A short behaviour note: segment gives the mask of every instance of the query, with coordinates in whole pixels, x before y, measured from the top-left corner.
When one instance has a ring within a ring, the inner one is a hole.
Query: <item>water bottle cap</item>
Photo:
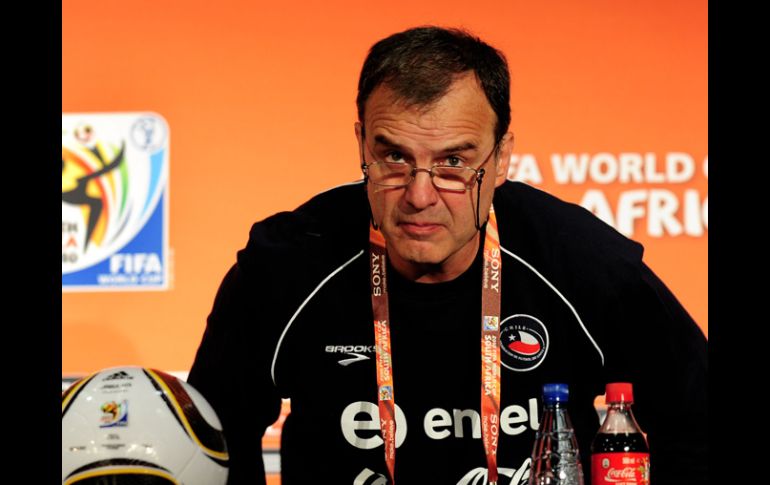
[[[625,382],[619,382],[617,383],[608,383],[606,386],[606,393],[605,400],[607,403],[614,402],[634,403],[633,394],[633,388],[631,383]]]
[[[547,404],[564,403],[568,402],[569,392],[569,388],[567,384],[563,383],[547,383],[542,386],[544,402]]]

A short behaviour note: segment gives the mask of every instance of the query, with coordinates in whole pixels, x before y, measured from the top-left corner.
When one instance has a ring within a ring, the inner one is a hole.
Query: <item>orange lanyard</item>
[[[494,210],[491,206],[484,243],[484,263],[482,283],[481,350],[482,371],[481,380],[481,418],[482,438],[487,461],[489,485],[495,485],[498,477],[496,457],[499,437],[500,365],[499,326],[500,312],[501,264],[499,237]],[[389,322],[388,294],[386,280],[386,246],[384,238],[380,231],[370,225],[370,277],[372,305],[374,321],[379,412],[381,433],[384,444],[386,464],[390,475],[391,483],[395,484],[396,423]]]

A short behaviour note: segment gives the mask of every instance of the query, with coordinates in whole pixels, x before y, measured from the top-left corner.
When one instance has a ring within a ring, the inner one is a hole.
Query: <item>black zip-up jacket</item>
[[[633,382],[636,419],[647,434],[651,452],[651,481],[657,485],[707,482],[707,343],[703,333],[667,288],[642,261],[643,246],[624,237],[584,209],[521,183],[507,182],[494,195],[502,252],[500,445],[498,451],[499,484],[525,484],[535,435],[542,409],[541,386],[547,382],[566,382],[570,388],[569,412],[578,438],[587,485],[590,481],[590,444],[600,424],[593,402],[609,382]],[[188,381],[208,399],[222,420],[230,454],[230,485],[265,483],[260,442],[265,429],[278,418],[281,398],[290,398],[291,413],[283,425],[281,447],[282,484],[286,485],[316,483],[383,485],[387,475],[378,419],[373,320],[369,291],[368,242],[369,210],[362,182],[325,191],[293,211],[277,214],[253,225],[248,243],[222,282]],[[481,369],[480,316],[482,251],[469,270],[451,282],[423,285],[401,278],[391,267],[388,275],[394,386],[397,415],[396,479],[399,483],[486,484],[486,462],[479,428]]]

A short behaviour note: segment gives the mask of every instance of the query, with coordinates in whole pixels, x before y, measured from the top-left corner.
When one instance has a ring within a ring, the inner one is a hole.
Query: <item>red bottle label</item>
[[[639,484],[650,485],[649,475],[650,467],[649,453],[619,453],[597,453],[592,455],[592,459],[591,474],[592,476],[591,485],[635,485]]]

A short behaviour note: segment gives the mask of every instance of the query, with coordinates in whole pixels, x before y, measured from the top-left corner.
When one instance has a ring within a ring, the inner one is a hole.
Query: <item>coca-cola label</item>
[[[597,453],[592,455],[592,463],[591,472],[592,478],[591,485],[605,485],[609,484],[618,485],[636,485],[638,484],[649,485],[650,481],[649,476],[650,466],[649,453]]]

